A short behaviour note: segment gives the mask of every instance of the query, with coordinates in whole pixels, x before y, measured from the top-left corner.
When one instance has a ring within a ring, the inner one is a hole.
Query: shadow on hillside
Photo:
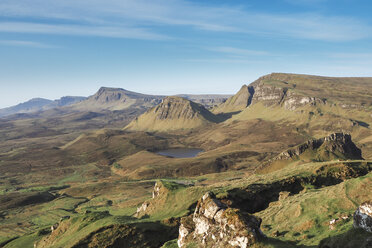
[[[354,229],[354,228],[344,233],[326,238],[321,241],[319,245],[319,248],[340,248],[338,247],[347,248],[356,248],[354,247],[363,248],[371,248],[372,246],[372,234],[371,234],[367,232],[362,229]]]
[[[352,229],[344,233],[328,237],[324,239],[317,245],[310,246],[304,245],[300,245],[295,241],[282,241],[278,239],[267,237],[263,239],[260,243],[266,246],[277,248],[357,248],[355,247],[362,248],[372,248],[372,235],[369,233],[361,229]]]
[[[79,241],[74,247],[78,248],[97,247],[110,247],[114,248],[137,247],[144,247],[153,248],[160,247],[167,241],[176,239],[178,236],[178,227],[175,225],[172,226],[166,225],[160,222],[139,222],[141,223],[115,224],[102,227],[92,232],[84,238]]]
[[[218,123],[226,121],[226,120],[231,118],[232,116],[240,113],[242,111],[234,111],[236,112],[222,113],[215,115],[217,116],[219,120]]]
[[[262,240],[259,242],[263,245],[275,248],[315,248],[319,246],[314,246],[298,245],[296,241],[282,241],[278,239],[266,237]]]

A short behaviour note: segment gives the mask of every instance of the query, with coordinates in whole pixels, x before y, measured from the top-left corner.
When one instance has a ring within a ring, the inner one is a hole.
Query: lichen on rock
[[[186,217],[181,220],[181,224],[179,230],[178,247],[186,247],[188,243],[194,243],[201,247],[238,247],[245,248],[257,242],[259,238],[263,236],[263,234],[260,229],[261,219],[247,213],[242,212],[238,209],[230,208],[217,199],[213,193],[207,192],[198,202],[194,214],[191,216]]]
[[[371,232],[372,234],[372,201],[362,203],[355,212],[353,217],[354,219],[353,225],[355,228],[359,228],[363,229],[368,232]]]

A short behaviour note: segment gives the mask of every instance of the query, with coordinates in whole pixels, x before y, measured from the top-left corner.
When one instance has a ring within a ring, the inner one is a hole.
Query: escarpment
[[[283,107],[288,110],[294,110],[300,107],[307,105],[317,105],[326,103],[326,99],[321,99],[313,95],[307,95],[295,89],[298,85],[277,79],[276,78],[276,74],[271,74],[262,77],[257,80],[250,85],[254,90],[254,94],[252,98],[252,104],[255,104],[259,102],[263,103],[266,106],[272,106],[279,105]]]

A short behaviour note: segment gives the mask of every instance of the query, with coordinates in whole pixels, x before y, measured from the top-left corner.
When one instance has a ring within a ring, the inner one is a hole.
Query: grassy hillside
[[[219,121],[219,118],[200,105],[180,97],[167,97],[157,106],[149,110],[137,118],[124,128],[127,130],[142,131],[169,131],[196,128],[205,125],[214,123]]]
[[[251,84],[251,92],[246,85],[235,95],[214,110],[215,115],[198,104],[177,97],[169,98],[136,119],[124,130],[111,128],[125,126],[130,119],[145,111],[142,107],[129,112],[115,110],[107,112],[73,112],[56,117],[22,119],[17,117],[0,121],[0,247],[32,247],[35,241],[39,247],[162,247],[174,247],[180,218],[192,214],[197,200],[207,191],[212,191],[227,205],[241,209],[262,218],[262,231],[269,237],[259,243],[255,247],[338,247],[360,247],[368,234],[352,229],[352,213],[361,202],[370,199],[371,185],[372,133],[371,78],[333,78],[287,74],[270,74]],[[276,165],[265,166],[286,151],[295,149],[308,140],[321,138],[336,132],[350,133],[353,141],[361,150],[364,161],[337,150],[337,144],[328,144],[302,153]],[[116,109],[114,102],[133,107],[130,92],[119,96],[117,91],[104,89],[97,96],[97,105],[101,101]],[[200,148],[204,151],[194,158],[173,158],[157,155],[157,151],[171,148]],[[159,179],[166,188],[158,198],[152,198],[153,186]],[[144,202],[149,204],[144,212],[137,217],[133,216]],[[343,219],[330,228],[329,221],[333,219]],[[51,226],[59,222],[58,230],[51,232]]]

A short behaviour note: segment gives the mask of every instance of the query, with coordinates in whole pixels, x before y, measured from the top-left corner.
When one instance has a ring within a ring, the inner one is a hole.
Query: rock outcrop
[[[155,183],[154,188],[152,194],[152,200],[146,200],[146,201],[142,203],[142,205],[138,207],[136,212],[134,215],[134,217],[138,217],[137,218],[145,216],[147,213],[148,215],[149,208],[150,206],[150,210],[153,206],[151,205],[154,205],[152,201],[154,200],[163,194],[166,195],[168,190],[166,189],[161,181],[159,181]]]
[[[363,229],[368,232],[372,233],[372,201],[368,201],[360,205],[356,211],[355,212],[353,218],[354,220],[353,225],[355,228],[359,228]]]
[[[162,206],[166,203],[169,192],[173,190],[178,189],[192,185],[192,184],[185,182],[164,181],[160,180],[155,183],[152,194],[152,199],[147,200],[140,205],[137,209],[136,214],[135,212],[134,217],[140,218],[144,216],[149,215],[158,207]]]
[[[250,85],[254,90],[254,94],[252,98],[252,104],[260,102],[267,106],[281,105],[288,110],[294,110],[300,107],[307,105],[312,105],[325,104],[326,100],[318,98],[314,96],[301,94],[301,93],[296,91],[296,85],[277,78],[277,74],[273,73],[262,77],[257,80]]]
[[[217,199],[213,193],[207,192],[198,202],[194,214],[191,216],[186,217],[181,220],[181,224],[179,228],[178,246],[182,248],[191,243],[195,244],[200,247],[238,247],[245,248],[257,242],[263,235],[260,229],[261,219],[249,214],[243,212],[237,209],[227,207],[227,206]]]
[[[339,157],[343,159],[363,159],[361,155],[361,151],[353,142],[350,134],[340,133],[334,133],[326,137],[318,139],[312,139],[296,147],[283,152],[276,157],[275,160],[283,160],[292,159],[299,156],[307,151],[312,150],[318,152],[318,159],[322,160],[322,155],[327,155],[328,157],[323,159],[327,160],[332,153],[335,158]]]
[[[213,114],[201,105],[180,97],[173,97],[165,97],[160,104],[140,116],[130,123],[125,129],[131,130],[154,131],[164,131],[184,129],[191,129],[210,123],[218,122],[218,117]]]

